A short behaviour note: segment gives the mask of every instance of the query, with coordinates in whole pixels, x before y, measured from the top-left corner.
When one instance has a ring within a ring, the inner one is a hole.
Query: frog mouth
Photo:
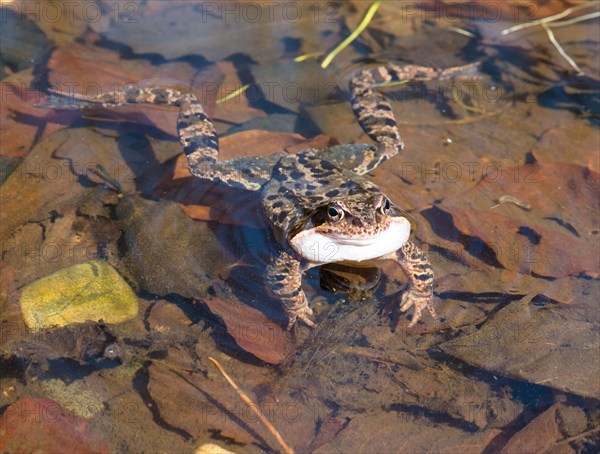
[[[407,241],[410,234],[410,223],[405,217],[395,217],[391,221],[389,226],[384,230],[374,235],[347,236],[323,233],[314,229],[301,232],[290,240],[290,245],[299,255],[313,263],[330,263],[344,261],[351,261],[358,262],[366,260],[370,260],[384,256],[396,251]]]

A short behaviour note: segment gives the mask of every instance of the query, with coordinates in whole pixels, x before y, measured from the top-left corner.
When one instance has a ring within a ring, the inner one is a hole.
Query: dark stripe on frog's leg
[[[442,70],[428,67],[412,65],[400,66],[391,64],[389,65],[363,70],[351,80],[350,85],[352,108],[359,123],[363,129],[377,145],[368,150],[363,152],[363,161],[355,167],[354,171],[359,174],[364,174],[374,169],[381,163],[395,155],[403,149],[404,144],[399,132],[391,106],[385,96],[375,90],[378,85],[406,80],[411,81],[425,81],[446,79],[459,75],[471,76],[476,68],[476,63]]]
[[[312,313],[301,285],[303,271],[300,261],[288,252],[282,251],[278,256],[273,258],[271,263],[267,268],[267,283],[268,289],[282,304],[285,313],[288,318],[287,329],[292,329],[298,318],[311,327],[315,325],[309,318]]]
[[[408,327],[414,326],[420,318],[422,310],[426,308],[435,319],[436,315],[432,302],[433,294],[433,270],[426,256],[417,246],[410,242],[406,242],[392,257],[396,260],[407,276],[409,281],[409,286],[403,294],[401,299],[400,310],[403,312],[414,306],[414,315]]]
[[[213,125],[204,111],[200,102],[194,94],[166,88],[130,88],[126,90],[103,93],[95,98],[87,99],[88,105],[80,105],[81,108],[89,107],[89,103],[100,104],[104,107],[114,107],[126,104],[147,104],[173,106],[180,109],[177,124],[178,134],[187,157],[190,171],[193,175],[204,180],[221,182],[233,187],[251,190],[258,190],[270,177],[270,172],[259,165],[259,161],[248,158],[236,159],[222,162],[218,162],[219,150],[218,137]]]

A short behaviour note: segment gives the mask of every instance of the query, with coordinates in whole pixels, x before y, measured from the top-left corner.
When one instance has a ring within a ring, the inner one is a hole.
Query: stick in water
[[[209,356],[208,359],[213,362],[219,371],[230,385],[237,393],[246,404],[256,415],[263,424],[277,440],[286,454],[294,454],[294,451],[287,444],[272,424],[264,415],[257,406],[244,391],[240,389],[238,385],[231,379],[219,362],[215,359]]]

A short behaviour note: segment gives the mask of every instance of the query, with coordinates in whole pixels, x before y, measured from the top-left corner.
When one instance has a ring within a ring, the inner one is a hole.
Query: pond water
[[[597,452],[600,442],[599,178],[600,62],[597,4],[563,2],[380,2],[272,2],[121,1],[1,2],[1,162],[0,452],[224,452],[273,452],[286,450],[227,382],[209,358],[215,358],[295,452]],[[177,109],[145,105],[77,108],[98,95],[130,88],[173,88],[197,94],[220,137],[220,160],[347,144],[372,144],[351,112],[348,80],[362,68],[389,63],[447,67],[478,63],[476,76],[384,87],[406,145],[404,151],[367,174],[411,220],[414,238],[433,266],[435,319],[426,310],[417,324],[409,326],[413,311],[398,311],[407,280],[394,262],[331,265],[306,271],[302,284],[313,313],[314,329],[301,322],[287,331],[285,314],[265,285],[266,268],[280,251],[257,192],[234,189],[191,176],[177,136]],[[367,14],[373,18],[359,35],[323,69],[325,57],[356,29]]]

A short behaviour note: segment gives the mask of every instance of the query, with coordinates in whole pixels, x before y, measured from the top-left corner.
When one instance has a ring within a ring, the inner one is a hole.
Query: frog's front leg
[[[301,286],[302,275],[304,271],[300,260],[288,253],[284,251],[274,258],[267,269],[267,284],[270,291],[281,303],[288,318],[287,329],[291,329],[299,318],[310,327],[315,326],[309,317],[313,313],[308,304],[307,298]]]
[[[399,250],[387,257],[396,261],[407,275],[409,282],[408,288],[404,293],[401,300],[400,309],[403,312],[407,311],[411,306],[414,306],[414,315],[408,327],[414,326],[420,318],[422,311],[426,308],[435,319],[436,315],[432,302],[433,294],[433,270],[426,256],[417,246],[407,240]]]

